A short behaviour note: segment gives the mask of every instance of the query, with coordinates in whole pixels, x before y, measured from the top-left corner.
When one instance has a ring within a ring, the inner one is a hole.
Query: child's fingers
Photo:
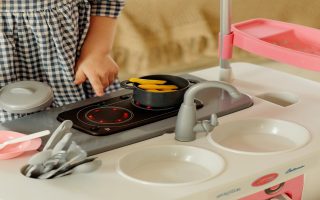
[[[84,82],[85,82],[85,81],[87,78],[84,72],[80,69],[78,70],[77,71],[75,75],[75,79],[74,82],[76,85],[81,84]]]
[[[109,75],[104,75],[106,76],[102,76],[101,75],[100,80],[104,88],[107,88],[110,84],[109,76],[110,77]]]
[[[109,76],[109,85],[110,85],[114,82],[115,78],[114,79],[115,75],[110,73]]]
[[[93,76],[88,75],[89,82],[90,82],[97,96],[103,96],[104,94],[104,88],[103,84],[99,78],[100,77],[96,76],[92,75]]]
[[[118,76],[114,75],[116,74],[110,73],[108,75],[101,78],[101,81],[104,87],[105,88],[106,88],[112,84],[115,80],[117,78],[114,78]]]
[[[93,81],[91,83],[95,92],[97,96],[103,96],[104,94],[104,88],[101,82],[97,80]]]

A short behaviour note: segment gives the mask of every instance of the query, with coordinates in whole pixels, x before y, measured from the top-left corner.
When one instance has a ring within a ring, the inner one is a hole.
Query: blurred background
[[[121,68],[120,75],[120,79],[150,74],[163,73],[175,74],[184,73],[209,67],[218,65],[218,60],[217,56],[218,50],[219,16],[220,5],[218,0],[126,0],[126,5],[118,21],[118,27],[114,45],[113,54],[114,58]],[[232,23],[254,18],[266,18],[304,25],[309,27],[320,28],[320,0],[233,0],[232,11]],[[245,52],[235,47],[232,62],[247,62],[259,64],[268,67],[294,74],[320,82],[320,72],[304,70],[300,68],[279,63]]]

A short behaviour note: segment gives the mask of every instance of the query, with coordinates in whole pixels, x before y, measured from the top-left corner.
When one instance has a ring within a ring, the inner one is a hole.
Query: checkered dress
[[[74,85],[74,67],[89,26],[90,15],[102,16],[117,17],[124,4],[124,0],[0,0],[0,88],[12,82],[27,80],[34,80],[48,83],[52,88],[54,92],[54,101],[51,107],[56,107],[82,100],[93,96],[94,94],[92,87],[88,81],[80,86]],[[21,115],[8,113],[0,109],[0,122],[14,119],[23,116]],[[109,87],[106,92],[110,92],[119,89],[119,81],[115,81],[114,84]]]

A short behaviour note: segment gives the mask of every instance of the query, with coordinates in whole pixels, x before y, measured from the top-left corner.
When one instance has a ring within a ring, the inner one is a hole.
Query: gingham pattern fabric
[[[52,87],[54,94],[54,101],[51,107],[56,107],[82,100],[94,96],[93,89],[88,81],[80,86],[74,85],[74,67],[89,26],[90,15],[117,17],[124,4],[124,0],[26,0],[0,0],[0,88],[12,82],[27,80],[34,80],[47,83]],[[7,113],[5,110],[0,110],[0,121],[3,122],[21,117],[23,115]],[[114,91],[120,88],[118,79],[114,84],[107,88],[106,92]]]

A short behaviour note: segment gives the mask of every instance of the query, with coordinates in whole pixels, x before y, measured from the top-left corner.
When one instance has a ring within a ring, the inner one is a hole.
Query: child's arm
[[[118,67],[111,57],[110,53],[112,46],[115,29],[115,19],[107,17],[100,17],[96,16],[91,18],[90,23],[90,27],[83,45],[82,47],[80,56],[76,64],[75,84],[79,84],[83,83],[87,78],[89,80],[97,96],[101,96],[104,95],[104,89],[110,85],[114,80],[117,76],[118,72]]]
[[[123,5],[123,0],[117,0],[110,1],[106,0],[96,1],[91,2],[91,11],[92,17],[91,17],[89,30],[81,50],[80,56],[77,62],[75,70],[76,71],[75,80],[75,84],[81,84],[87,79],[89,80],[95,92],[99,96],[104,95],[104,89],[110,85],[117,78],[118,70],[118,65],[114,61],[110,55],[113,43],[114,35],[115,35],[116,19]]]

